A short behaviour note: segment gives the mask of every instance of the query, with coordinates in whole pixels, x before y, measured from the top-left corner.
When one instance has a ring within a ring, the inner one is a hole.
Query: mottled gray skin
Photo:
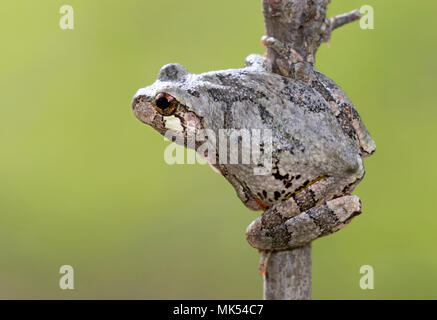
[[[245,68],[210,72],[198,75],[191,74],[178,64],[167,65],[162,68],[156,82],[148,87],[138,90],[133,100],[133,111],[140,120],[164,134],[169,126],[167,121],[179,121],[181,134],[187,135],[187,130],[212,129],[218,137],[219,129],[271,129],[273,134],[273,169],[269,175],[254,175],[255,164],[215,164],[216,169],[234,186],[239,197],[248,208],[267,211],[249,226],[247,234],[250,245],[263,250],[284,250],[300,246],[321,236],[338,230],[360,211],[361,205],[358,197],[349,195],[364,175],[363,157],[374,152],[374,144],[352,104],[340,88],[331,80],[317,71],[310,70],[312,77],[303,77],[301,81],[280,76],[271,72],[266,65],[263,57],[253,54],[247,58]],[[170,114],[165,114],[157,105],[156,98],[160,94],[169,95],[176,100]]]

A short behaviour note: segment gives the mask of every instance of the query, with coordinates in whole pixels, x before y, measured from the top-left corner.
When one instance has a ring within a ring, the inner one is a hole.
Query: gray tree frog
[[[335,232],[347,224],[353,217],[361,212],[361,203],[358,197],[350,194],[364,176],[363,158],[375,152],[375,145],[352,103],[338,85],[312,67],[296,68],[296,74],[303,74],[294,78],[284,77],[271,72],[263,56],[251,55],[246,59],[245,68],[210,72],[197,75],[191,74],[179,64],[168,64],[161,69],[155,83],[138,91],[133,99],[132,108],[137,118],[164,135],[168,129],[178,130],[186,136],[189,131],[207,129],[217,132],[221,129],[270,129],[272,133],[272,169],[269,175],[253,175],[253,168],[257,164],[225,164],[217,162],[213,165],[233,186],[242,202],[249,208],[255,210],[264,210],[263,214],[250,224],[246,232],[247,239],[252,246],[261,250],[286,250],[301,246],[319,237]]]

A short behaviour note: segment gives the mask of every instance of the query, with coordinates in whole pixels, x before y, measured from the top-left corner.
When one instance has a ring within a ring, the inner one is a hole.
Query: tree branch
[[[286,76],[293,76],[291,69],[296,62],[303,61],[314,65],[316,52],[321,44],[329,40],[333,30],[345,24],[359,19],[361,13],[357,10],[328,19],[326,18],[327,6],[331,0],[263,0],[263,10],[266,33],[262,41],[266,48],[266,56],[274,72]],[[260,269],[264,275],[264,299],[287,300],[306,300],[311,299],[311,243],[306,246],[287,251],[273,252],[264,252],[260,265]]]
[[[329,39],[330,29],[329,22],[326,17],[327,6],[330,0],[263,0],[263,11],[265,22],[266,35],[274,38],[294,49],[297,52],[307,61],[313,63],[315,54],[321,43]],[[267,57],[272,63],[274,72],[278,71],[276,60],[281,59],[273,49],[267,47]]]
[[[297,248],[293,250],[267,253],[268,257],[266,262],[265,269],[267,270],[264,274],[264,287],[263,298],[266,300],[307,300],[311,299],[311,289],[312,285],[311,280],[312,279],[311,268],[312,263],[311,259],[311,243],[303,247]]]

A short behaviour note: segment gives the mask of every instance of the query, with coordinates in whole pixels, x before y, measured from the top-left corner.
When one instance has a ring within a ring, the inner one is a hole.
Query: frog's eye
[[[172,96],[166,93],[159,93],[155,98],[155,105],[158,112],[164,115],[171,115],[176,109],[177,104],[177,100]]]

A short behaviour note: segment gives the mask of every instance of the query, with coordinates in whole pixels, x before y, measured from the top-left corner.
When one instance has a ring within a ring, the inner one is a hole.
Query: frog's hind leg
[[[361,201],[356,195],[348,195],[328,201],[320,205],[305,211],[293,217],[278,225],[268,227],[265,222],[266,218],[259,220],[255,220],[249,227],[246,233],[247,240],[253,247],[262,250],[272,251],[281,250],[287,250],[302,246],[320,237],[330,234],[339,230],[349,223],[353,217],[361,213]],[[268,210],[265,214],[269,215]]]
[[[254,247],[261,250],[284,250],[304,245],[320,237],[341,229],[351,218],[360,213],[361,203],[358,197],[348,195],[361,180],[362,176],[358,176],[347,181],[343,179],[334,177],[327,177],[316,182],[305,189],[295,194],[290,198],[270,207],[247,228],[246,235],[249,243]]]

